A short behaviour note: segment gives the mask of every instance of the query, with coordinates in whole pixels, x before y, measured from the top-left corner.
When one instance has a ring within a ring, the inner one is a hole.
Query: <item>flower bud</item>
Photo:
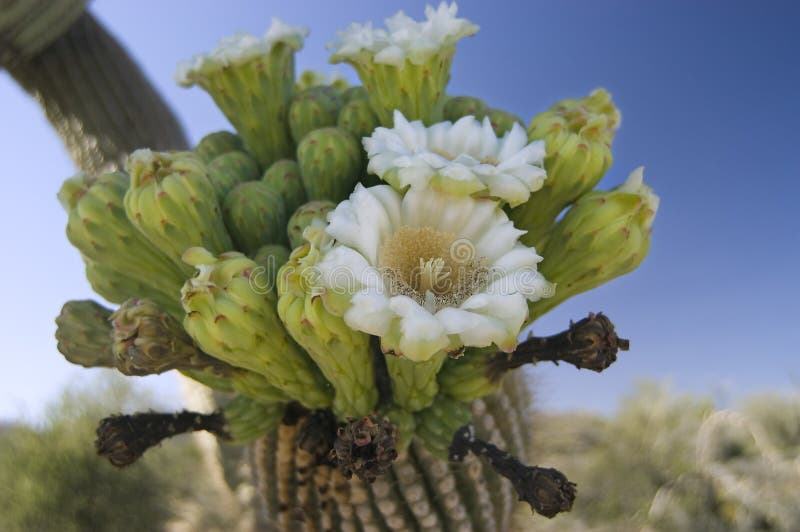
[[[336,125],[337,117],[341,104],[341,100],[337,95],[318,87],[312,87],[295,95],[289,108],[289,125],[292,137],[295,143],[299,143],[305,135],[313,130]]]
[[[392,405],[384,411],[382,417],[392,423],[396,428],[396,448],[400,456],[405,452],[415,436],[415,432],[416,420],[414,414],[398,406]]]
[[[611,101],[611,95],[603,89],[597,89],[586,98],[560,101],[549,110],[536,116],[528,127],[528,140],[544,140],[546,145],[545,169],[548,175],[543,187],[524,204],[511,211],[510,215],[516,226],[529,231],[522,239],[523,243],[539,247],[543,245],[543,239],[563,209],[593,188],[598,183],[612,163],[611,144],[620,122],[620,114]]]
[[[111,347],[111,327],[107,321],[112,311],[91,300],[76,300],[65,303],[59,315],[56,319],[57,328],[55,336],[58,342],[57,348],[69,362],[86,367],[115,367]]]
[[[241,138],[237,135],[228,131],[223,130],[208,134],[201,139],[193,150],[200,158],[203,162],[207,164],[223,154],[235,151],[242,151],[244,148]]]
[[[176,73],[176,80],[181,86],[187,87],[197,84],[211,96],[241,137],[248,152],[254,155],[262,167],[267,167],[275,161],[292,155],[293,147],[288,124],[288,111],[294,87],[295,69],[294,53],[302,48],[304,39],[308,32],[305,28],[289,26],[274,18],[271,25],[263,39],[247,34],[238,34],[221,40],[218,46],[208,54],[195,56],[192,60],[180,64]]]
[[[489,119],[496,135],[501,136],[510,131],[513,127],[514,123],[517,123],[524,127],[524,121],[518,116],[503,110],[495,109],[489,109],[486,115]]]
[[[182,252],[193,246],[203,246],[217,253],[232,250],[232,244],[221,218],[221,212],[214,187],[209,179],[206,167],[196,155],[190,152],[153,152],[149,150],[138,150],[130,155],[126,165],[131,177],[131,185],[124,199],[126,214],[135,227],[155,246],[181,267],[187,278],[193,270],[181,261]]]
[[[339,128],[349,132],[358,139],[371,135],[374,130],[379,126],[378,119],[374,112],[366,100],[357,99],[344,105],[339,114],[337,124]]]
[[[306,69],[298,77],[295,84],[295,92],[300,92],[313,87],[320,87],[332,90],[333,93],[341,95],[349,88],[349,82],[339,73],[335,71],[329,74],[323,72]]]
[[[472,414],[469,404],[455,400],[444,395],[438,395],[432,404],[427,408],[416,413],[415,418],[416,422],[415,435],[425,446],[428,450],[441,459],[447,459],[449,448],[455,432],[462,426],[471,422]]]
[[[136,295],[178,300],[185,277],[181,269],[134,227],[126,215],[123,200],[130,181],[124,173],[110,173],[94,178],[82,174],[66,181],[59,194],[59,198],[68,211],[67,238],[80,251],[87,263],[87,273],[93,286],[99,289],[99,293],[113,302],[119,302]]]
[[[443,115],[444,120],[455,122],[462,117],[470,115],[475,117],[476,119],[481,120],[487,115],[489,108],[481,99],[467,96],[455,96],[448,99],[444,106]]]
[[[218,201],[222,203],[229,192],[239,184],[248,181],[258,180],[260,173],[258,164],[254,159],[245,153],[240,151],[231,151],[220,155],[207,164],[208,177],[216,193]]]
[[[253,254],[264,244],[283,243],[286,239],[283,229],[288,217],[280,194],[259,180],[240,184],[229,193],[224,202],[223,213],[225,223],[237,248],[248,254]]]
[[[498,381],[492,379],[487,371],[488,363],[497,352],[496,348],[491,347],[487,348],[467,348],[461,358],[446,360],[438,376],[438,380],[441,392],[456,400],[465,402],[474,400],[496,392],[499,386]]]
[[[288,262],[291,252],[287,247],[277,244],[264,245],[253,255],[253,259],[260,267],[264,268],[264,282],[269,289],[277,291],[277,277],[279,269]]]
[[[180,301],[179,288],[172,294],[167,294],[139,280],[121,272],[108,265],[96,262],[84,257],[86,277],[94,291],[108,301],[114,303],[121,303],[133,297],[143,297],[150,298],[171,315],[178,319],[182,319],[184,313]]]
[[[315,130],[305,136],[298,146],[297,155],[303,185],[309,200],[327,200],[338,202],[349,196],[363,171],[363,153],[360,143],[348,132],[339,128],[325,128]]]
[[[632,171],[625,183],[609,191],[595,191],[581,197],[554,227],[542,252],[544,259],[540,264],[540,271],[550,280],[556,283],[555,297],[531,305],[531,319],[538,317],[568,298],[596,287],[633,270],[641,263],[649,250],[651,229],[660,201],[650,187],[643,183],[643,167]]]
[[[300,168],[297,161],[289,159],[282,159],[272,164],[263,175],[262,180],[270,189],[279,193],[283,200],[286,213],[291,214],[301,205],[307,201],[306,194],[300,174]]]
[[[278,314],[294,340],[304,348],[334,388],[333,413],[340,419],[355,418],[371,413],[378,399],[369,335],[352,329],[346,325],[344,319],[331,313],[326,309],[322,298],[316,291],[313,277],[316,273],[315,266],[319,256],[318,242],[314,241],[294,250],[288,263],[281,268],[278,275]]]
[[[213,368],[219,362],[200,351],[178,321],[163,310],[152,300],[134,298],[123,303],[109,318],[112,325],[111,335],[116,366],[122,374],[139,376],[161,373],[175,369],[198,369]]]
[[[112,327],[110,337],[113,342],[112,350],[116,367],[122,374],[140,376],[158,374],[175,369],[215,390],[224,391],[235,391],[248,397],[264,401],[287,401],[288,397],[278,389],[271,385],[265,377],[257,373],[232,366],[203,353],[186,332],[179,321],[169,315],[152,301],[138,298],[129,300],[110,316]]]
[[[324,224],[328,213],[334,210],[337,206],[333,202],[325,200],[318,200],[309,202],[302,205],[291,215],[287,224],[287,231],[290,247],[293,249],[303,244],[305,241],[303,234],[306,229],[315,219]]]
[[[331,388],[309,358],[292,340],[280,321],[271,296],[254,282],[253,273],[259,265],[239,252],[224,253],[217,257],[202,248],[191,248],[183,255],[187,263],[197,267],[198,274],[187,281],[182,290],[182,300],[185,311],[184,327],[203,351],[230,364],[262,374],[276,387],[282,390],[291,398],[310,408],[325,408],[331,404]]]
[[[350,87],[342,93],[342,99],[344,104],[346,104],[356,100],[362,100],[369,101],[369,95],[366,90],[363,86],[353,86]]]

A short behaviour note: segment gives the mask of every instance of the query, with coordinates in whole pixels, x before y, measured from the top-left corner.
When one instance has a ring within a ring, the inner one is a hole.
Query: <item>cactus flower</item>
[[[187,87],[197,84],[212,96],[215,102],[236,129],[248,151],[253,154],[263,167],[267,167],[276,160],[291,156],[293,151],[288,124],[288,109],[294,88],[294,52],[302,48],[304,39],[308,32],[306,28],[290,26],[275,18],[263,38],[241,33],[225,38],[209,53],[196,55],[192,60],[181,62],[174,77],[179,85]]]
[[[393,128],[378,128],[363,143],[369,157],[368,170],[398,189],[409,187],[419,191],[428,187],[462,195],[471,194],[498,198],[509,203],[512,207],[527,201],[531,193],[541,188],[547,175],[542,167],[545,151],[544,142],[529,142],[523,127],[515,122],[508,133],[498,139],[488,116],[481,123],[472,116],[465,116],[454,123],[442,122],[426,128],[421,121],[409,122],[401,112],[395,111]]]
[[[354,67],[369,95],[370,102],[381,123],[385,125],[391,123],[393,110],[398,109],[411,119],[419,119],[430,125],[441,120],[445,98],[445,89],[450,77],[450,69],[457,42],[464,37],[472,35],[478,31],[478,27],[467,20],[456,18],[458,5],[442,2],[437,9],[427,5],[425,10],[426,20],[419,22],[413,20],[401,11],[385,20],[387,29],[374,29],[372,23],[360,24],[354,23],[338,33],[336,39],[327,46],[333,51],[330,61],[334,63],[345,62]]]

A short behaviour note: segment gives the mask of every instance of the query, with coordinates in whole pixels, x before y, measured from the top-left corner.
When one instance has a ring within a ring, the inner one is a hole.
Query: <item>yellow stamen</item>
[[[448,306],[457,306],[467,298],[484,286],[488,276],[488,269],[484,266],[485,260],[479,258],[466,261],[461,257],[454,257],[452,250],[456,235],[427,227],[416,228],[403,227],[398,230],[383,245],[380,252],[379,265],[390,291],[394,295],[407,295],[432,312]]]

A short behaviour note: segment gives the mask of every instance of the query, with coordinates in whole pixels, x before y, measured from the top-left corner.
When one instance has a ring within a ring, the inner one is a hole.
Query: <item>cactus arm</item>
[[[133,60],[114,37],[90,13],[83,13],[69,29],[32,57],[6,63],[0,54],[0,60],[13,78],[42,105],[45,115],[62,140],[76,166],[89,173],[117,169],[128,153],[141,146],[148,146],[154,149],[186,149],[187,142],[181,125]]]
[[[2,12],[0,12],[0,65],[9,65],[23,62],[34,56],[64,33],[84,11],[88,0],[32,0],[24,2],[4,2]]]

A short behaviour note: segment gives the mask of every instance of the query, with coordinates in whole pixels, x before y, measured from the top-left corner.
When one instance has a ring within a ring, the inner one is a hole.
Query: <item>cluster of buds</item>
[[[247,442],[290,420],[305,419],[301,447],[327,465],[372,483],[416,440],[436,457],[458,461],[470,450],[510,480],[533,509],[548,518],[571,507],[575,486],[556,470],[527,467],[469,433],[470,402],[493,392],[504,374],[524,364],[553,360],[601,372],[628,346],[604,315],[590,315],[556,336],[518,340],[524,327],[560,302],[633,270],[646,255],[658,201],[637,170],[620,186],[609,191],[592,190],[611,165],[611,142],[621,119],[607,92],[598,89],[587,98],[560,102],[525,125],[522,118],[470,96],[447,96],[446,89],[457,41],[478,32],[478,26],[458,17],[456,5],[443,3],[418,23],[401,12],[386,20],[387,29],[355,24],[338,34],[330,60],[354,66],[362,86],[308,72],[295,77],[295,53],[301,49],[308,30],[275,20],[263,38],[242,34],[222,40],[214,50],[179,66],[176,78],[184,86],[198,85],[210,95],[237,131],[210,133],[190,152],[134,151],[122,172],[70,178],[58,195],[68,213],[67,236],[85,260],[87,276],[98,295],[121,306],[114,311],[88,301],[68,301],[57,321],[59,348],[68,360],[82,365],[112,367],[129,376],[176,370],[233,398],[214,414],[115,416],[102,421],[97,449],[117,465],[126,465],[167,436],[203,429],[237,442]]]

